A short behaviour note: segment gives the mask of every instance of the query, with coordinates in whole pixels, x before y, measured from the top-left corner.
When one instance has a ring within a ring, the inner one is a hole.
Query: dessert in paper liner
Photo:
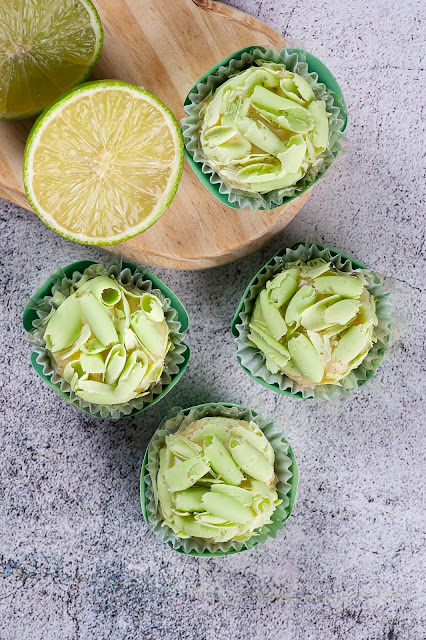
[[[275,430],[274,424],[245,408],[214,403],[194,407],[188,412],[176,407],[163,421],[149,443],[146,458],[146,473],[141,479],[141,491],[145,500],[147,521],[154,533],[173,548],[187,554],[200,555],[216,554],[223,555],[248,549],[277,535],[291,511],[297,486],[297,469],[293,454],[283,435]],[[241,421],[251,424],[249,439],[259,440],[263,455],[255,454],[262,466],[255,473],[257,481],[247,474],[247,467],[244,461],[245,448],[255,449],[239,437],[244,429]],[[223,443],[228,429],[236,435],[234,445],[239,451],[235,456],[239,461],[238,467],[226,452]],[[162,467],[166,450],[170,445],[174,454],[174,462],[166,474],[168,485],[164,480]],[[257,513],[257,522],[265,504],[269,505],[261,527],[253,529],[247,523]],[[274,478],[269,489],[259,479],[270,480],[271,467]],[[266,492],[263,496],[255,495],[261,485]],[[233,513],[239,524],[229,521],[229,513]],[[188,446],[197,449],[186,454]],[[190,472],[185,468],[188,464],[192,467]],[[242,479],[243,489],[238,486]],[[208,513],[212,509],[216,515]],[[183,432],[187,437],[180,437]]]
[[[342,101],[318,79],[317,74],[310,72],[301,52],[284,49],[280,51],[255,49],[251,53],[245,52],[230,61],[197,85],[196,91],[189,95],[190,104],[183,107],[188,116],[181,121],[186,148],[196,162],[202,163],[202,172],[209,175],[211,184],[219,184],[219,192],[228,196],[228,202],[255,209],[271,209],[308,190],[333,162],[340,148],[339,142],[344,124]],[[220,119],[215,104],[216,95],[221,100]],[[224,104],[229,93],[228,107]],[[248,82],[249,91],[244,91]]]
[[[92,264],[81,273],[76,270],[69,279],[64,272],[58,276],[50,294],[39,300],[32,300],[28,306],[34,308],[38,316],[29,335],[38,356],[37,361],[43,368],[43,373],[51,379],[69,399],[70,403],[94,415],[117,418],[141,409],[153,400],[180,370],[186,346],[183,342],[176,310],[160,290],[152,288],[152,282],[144,277],[145,269],[138,267],[133,274],[129,268],[122,269],[121,259],[105,264]]]
[[[287,249],[284,255],[277,255],[261,270],[245,298],[235,327],[238,358],[242,366],[254,377],[276,387],[281,391],[307,398],[330,398],[335,394],[345,395],[360,386],[374,374],[386,351],[392,321],[390,304],[380,276],[368,269],[356,269],[348,258],[312,243],[307,243],[295,249]],[[260,315],[261,303],[266,313],[272,312],[268,319],[269,329],[263,330],[264,315]],[[280,296],[279,302],[271,299]]]

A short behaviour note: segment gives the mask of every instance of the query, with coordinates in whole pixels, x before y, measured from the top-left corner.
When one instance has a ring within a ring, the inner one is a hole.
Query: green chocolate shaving
[[[270,300],[278,307],[280,307],[286,303],[294,294],[297,291],[299,270],[298,268],[292,268],[282,272],[274,277],[273,279],[267,282],[266,287]]]
[[[240,425],[237,425],[231,428],[230,433],[233,437],[241,437],[245,439],[262,453],[269,461],[272,465],[274,462],[274,452],[272,447],[268,440],[263,433],[257,426],[255,423],[251,422],[245,428]]]
[[[275,500],[277,496],[276,491],[271,489],[267,484],[258,480],[251,479],[250,484],[250,492],[255,495],[268,499],[273,495]]]
[[[86,373],[91,374],[104,374],[105,370],[105,363],[103,358],[101,354],[97,353],[89,354],[82,352],[80,356],[80,363],[82,368]]]
[[[108,349],[108,346],[103,345],[97,338],[93,338],[81,346],[81,351],[88,354],[92,354],[104,352]]]
[[[252,492],[246,489],[236,486],[230,486],[226,484],[216,484],[212,486],[211,491],[215,493],[219,493],[227,496],[238,502],[244,506],[251,506],[253,500],[253,496]]]
[[[121,399],[116,396],[115,389],[112,385],[108,385],[104,383],[91,380],[84,381],[79,381],[78,386],[75,393],[88,402],[99,404],[105,404],[112,405],[121,403]]]
[[[138,362],[132,369],[129,375],[123,380],[121,376],[115,389],[115,395],[117,402],[124,403],[140,395],[144,395],[139,389],[142,385],[142,381],[144,374],[144,366]]]
[[[232,514],[232,522],[239,524],[246,524],[253,519],[253,514],[250,508],[244,506],[239,502],[226,495],[211,491],[205,493],[202,499],[202,503],[206,511],[226,521],[230,514]]]
[[[292,361],[293,360],[289,360],[286,365],[282,368],[282,372],[289,377],[297,380],[302,374]]]
[[[237,131],[233,127],[229,126],[214,126],[206,132],[204,139],[205,142],[211,146],[215,146],[224,144],[237,135]]]
[[[125,382],[132,376],[132,372],[137,368],[137,371],[142,370],[141,379],[145,374],[148,368],[149,364],[148,358],[145,352],[141,350],[134,350],[127,359],[119,379],[120,382]]]
[[[327,262],[320,258],[319,258],[309,261],[305,264],[301,265],[300,270],[300,278],[308,278],[312,279],[316,278],[329,270],[330,266],[330,262]]]
[[[62,303],[55,312],[48,323],[44,334],[44,338],[46,342],[47,348],[51,351],[61,351],[69,347],[77,340],[82,328],[82,318],[81,309],[76,298],[75,293]]]
[[[346,300],[341,300],[328,307],[324,312],[324,320],[330,324],[335,324],[344,325],[351,321],[357,315],[360,305],[359,301],[354,299],[344,299]]]
[[[149,320],[159,323],[164,320],[164,312],[161,303],[156,296],[147,293],[141,297],[140,302],[140,306],[142,310]]]
[[[367,326],[376,326],[378,323],[378,319],[376,313],[376,305],[375,298],[367,291],[369,290],[364,289],[360,297],[360,319],[361,323]]]
[[[275,157],[280,153],[286,150],[286,144],[271,131],[266,125],[261,122],[257,122],[246,117],[240,120],[236,123],[239,129],[244,135],[247,140],[260,149],[270,154]],[[249,149],[244,154],[246,156]]]
[[[111,307],[115,306],[121,299],[121,290],[119,285],[109,277],[105,276],[99,276],[89,280],[86,284],[85,288],[88,287],[96,299],[104,305],[104,306]]]
[[[230,451],[233,458],[238,465],[246,474],[255,479],[265,482],[270,482],[274,472],[274,468],[265,456],[256,448],[249,443],[239,438],[232,437],[229,443]]]
[[[131,328],[127,328],[125,332],[124,341],[124,345],[127,351],[130,351],[137,348],[140,348],[141,344],[137,337],[135,333]]]
[[[159,360],[156,362],[150,363],[147,368],[140,384],[143,389],[147,389],[151,384],[158,382],[161,377],[164,368],[164,364],[163,360]]]
[[[171,452],[175,455],[182,459],[187,459],[195,456],[199,456],[202,452],[202,448],[197,444],[182,436],[176,435],[172,435],[168,437],[168,445]]]
[[[363,284],[360,279],[352,276],[339,275],[341,276],[333,275],[331,276],[322,276],[315,279],[314,284],[317,291],[322,294],[334,295],[338,295],[350,298],[357,298],[361,295],[363,288]]]
[[[145,346],[148,351],[155,355],[161,355],[164,349],[163,339],[154,322],[147,318],[143,311],[139,311],[131,314],[130,321],[131,325],[140,342]]]
[[[82,369],[81,364],[77,359],[68,363],[65,367],[63,373],[63,377],[65,381],[69,383],[72,390],[75,390],[80,380],[87,380],[88,374]]]
[[[51,304],[56,308],[57,308],[62,304],[65,299],[65,295],[60,291],[56,290],[53,296],[52,295]],[[53,308],[52,311],[54,311]]]
[[[227,443],[229,439],[229,432],[232,427],[239,425],[239,421],[234,419],[219,416],[217,417],[212,417],[205,419],[198,420],[198,430],[190,437],[193,441],[202,444],[206,435],[213,435],[223,443]]]
[[[61,353],[61,359],[68,359],[83,347],[83,346],[89,339],[91,335],[91,328],[87,325],[83,325],[80,335],[70,349],[65,352]]]
[[[184,491],[192,486],[209,471],[209,465],[204,459],[199,456],[196,456],[179,463],[168,469],[165,473],[165,481],[170,491]]]
[[[314,347],[324,366],[331,358],[331,351],[330,340],[329,336],[324,333],[322,335],[308,330],[307,332],[307,336]]]
[[[253,344],[260,349],[260,350],[266,357],[266,363],[269,369],[272,373],[276,373],[278,370],[286,365],[289,359],[289,355],[283,354],[271,347],[270,344],[258,335],[252,332],[247,336]]]
[[[300,95],[303,100],[309,103],[315,101],[315,95],[310,85],[307,80],[306,80],[301,76],[297,74],[292,74],[288,73],[289,77],[291,74],[294,84],[295,84]]]
[[[176,508],[183,511],[194,512],[203,512],[205,509],[202,500],[203,496],[207,493],[208,489],[196,487],[192,487],[184,491],[180,491],[176,493],[175,500]],[[163,509],[163,503],[161,500],[162,507]]]
[[[277,352],[286,357],[290,357],[288,351],[284,344],[276,340],[266,331],[256,325],[250,324],[250,329],[257,334],[273,349]]]
[[[204,455],[208,460],[213,471],[217,474],[228,484],[238,486],[244,478],[243,474],[239,470],[232,457],[227,450],[224,445],[215,435],[212,434],[205,436],[203,446]]]
[[[288,346],[292,361],[303,376],[312,382],[317,383],[321,382],[324,375],[324,368],[321,359],[311,341],[304,334],[299,334],[288,341]]]
[[[317,294],[313,287],[304,284],[293,296],[289,302],[285,314],[285,322],[290,326],[296,328],[300,325],[302,312],[312,305],[316,301]]]
[[[333,358],[335,358],[346,364],[358,356],[366,347],[371,334],[371,327],[364,325],[356,325],[349,328],[342,336],[332,353]]]
[[[290,186],[296,182],[303,176],[303,172],[301,170],[296,173],[282,173],[279,177],[272,179],[267,182],[259,182],[253,180],[250,184],[250,190],[254,192],[265,193],[276,189],[285,188]]]
[[[105,383],[112,385],[116,383],[121,375],[125,365],[127,356],[125,348],[121,344],[117,344],[113,347],[112,347],[107,357],[105,364]]]
[[[268,330],[273,338],[276,340],[280,340],[286,333],[287,329],[286,323],[279,310],[275,304],[270,299],[266,290],[260,292],[259,298],[260,308]]]
[[[314,127],[312,133],[312,142],[314,147],[319,151],[323,151],[327,148],[329,132],[328,117],[326,110],[326,104],[322,101],[314,101],[308,105],[308,109],[314,117]]]
[[[279,114],[280,112],[284,112],[295,109],[300,110],[301,106],[294,101],[280,96],[258,84],[255,88],[251,97],[252,104],[270,112]],[[302,111],[306,111],[303,108]]]
[[[118,340],[118,335],[112,320],[102,303],[101,303],[90,293],[86,293],[78,299],[83,316],[93,332],[100,342],[107,346],[117,342]]]
[[[174,507],[171,494],[166,484],[164,476],[165,472],[170,466],[169,461],[171,460],[167,450],[163,448],[159,453],[159,469],[155,486],[153,482],[153,490],[156,502],[160,501],[164,517],[168,518],[172,518],[172,511]]]
[[[319,331],[330,326],[330,324],[324,318],[324,314],[327,308],[341,299],[339,295],[334,295],[317,302],[304,310],[301,314],[301,323],[305,329],[313,331]]]
[[[176,517],[174,529],[177,535],[181,537],[193,537],[207,539],[217,539],[217,531],[214,527],[202,524],[192,517]]]
[[[289,143],[286,150],[278,155],[282,169],[278,177],[281,178],[288,174],[295,174],[300,169],[305,157],[307,149],[307,145],[301,136],[294,136]]]

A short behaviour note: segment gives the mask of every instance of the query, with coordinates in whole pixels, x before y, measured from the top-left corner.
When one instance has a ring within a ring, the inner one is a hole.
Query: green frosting
[[[254,422],[222,417],[207,417],[196,421],[167,436],[164,445],[159,452],[159,465],[156,481],[153,485],[154,497],[159,506],[164,523],[170,527],[179,538],[195,537],[218,543],[231,540],[244,541],[250,538],[256,530],[271,522],[270,517],[280,502],[275,487],[277,479],[274,470],[275,456],[271,444]]]
[[[58,373],[69,383],[72,390],[82,399],[95,404],[106,405],[119,405],[146,394],[149,387],[161,377],[167,352],[170,348],[169,331],[164,315],[162,302],[153,294],[122,286],[111,276],[98,276],[91,278],[82,278],[78,284],[77,291],[61,301],[59,306],[49,319],[44,334],[46,344],[58,366]]]
[[[338,384],[350,371],[359,366],[376,340],[374,330],[378,323],[375,297],[369,293],[361,271],[356,275],[349,275],[337,269],[329,262],[320,258],[287,268],[267,281],[257,297],[249,325],[250,331],[248,337],[251,343],[263,353],[268,370],[272,373],[283,373],[304,387],[312,388],[320,384]]]
[[[329,115],[324,101],[317,99],[308,81],[298,74],[287,71],[285,65],[257,60],[256,64],[228,79],[204,102],[201,113],[200,143],[209,164],[230,187],[251,193],[264,194],[277,189],[287,188],[297,183],[312,167],[316,172],[321,168],[329,142]]]

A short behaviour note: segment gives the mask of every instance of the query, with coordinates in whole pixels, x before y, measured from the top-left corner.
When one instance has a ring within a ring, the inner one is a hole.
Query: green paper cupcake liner
[[[271,537],[275,538],[278,532],[282,529],[293,508],[297,490],[298,472],[295,457],[283,434],[277,431],[273,422],[265,419],[250,409],[227,403],[212,403],[201,405],[187,409],[175,408],[164,418],[147,447],[141,473],[141,503],[145,520],[157,536],[175,550],[188,555],[200,557],[211,557],[228,555],[250,549]],[[157,477],[158,469],[159,450],[164,443],[167,435],[176,432],[179,428],[202,418],[212,416],[222,416],[255,422],[264,433],[272,445],[275,455],[275,472],[278,480],[276,488],[279,498],[283,501],[276,508],[271,517],[272,523],[265,525],[245,542],[210,543],[198,538],[179,539],[171,528],[163,524],[152,492],[152,477]]]
[[[290,48],[277,51],[260,47],[249,47],[233,54],[223,61],[225,64],[215,67],[204,75],[189,94],[185,103],[184,110],[189,116],[181,120],[182,130],[188,159],[194,171],[198,173],[197,162],[201,171],[218,190],[218,195],[212,190],[213,194],[226,204],[234,208],[250,207],[254,210],[269,210],[288,202],[309,189],[324,173],[332,164],[341,148],[340,142],[346,125],[347,115],[346,106],[338,84],[325,66],[313,56],[299,49]],[[284,64],[289,71],[297,73],[309,82],[317,98],[325,101],[327,111],[331,116],[329,123],[330,130],[329,145],[326,151],[324,160],[319,171],[315,169],[308,170],[307,174],[293,186],[275,190],[265,194],[250,194],[229,186],[209,164],[200,144],[200,110],[205,99],[230,77],[252,65],[256,59]],[[318,73],[309,69],[311,65],[324,71],[333,86],[333,91],[318,79]]]
[[[336,394],[344,396],[366,383],[375,373],[386,352],[393,320],[391,315],[392,307],[388,299],[391,294],[385,293],[383,278],[355,260],[332,249],[309,242],[298,244],[291,248],[281,250],[258,272],[248,287],[241,301],[234,318],[232,328],[237,347],[237,359],[242,368],[257,382],[279,393],[301,398],[324,398],[329,400]],[[317,385],[314,390],[305,388],[283,374],[273,374],[267,369],[263,354],[251,344],[248,338],[249,330],[248,326],[257,296],[264,287],[267,281],[282,270],[286,266],[318,258],[332,262],[337,269],[347,273],[361,272],[367,283],[367,289],[377,300],[376,314],[378,319],[378,325],[374,330],[374,336],[378,339],[358,368],[353,370],[337,384]]]
[[[95,417],[116,419],[138,413],[158,401],[176,384],[186,367],[189,357],[189,349],[183,341],[183,334],[189,323],[186,311],[181,303],[162,282],[142,267],[122,261],[120,257],[115,257],[110,261],[103,264],[86,261],[72,264],[54,274],[26,305],[23,321],[29,340],[33,346],[31,361],[37,373],[69,403]],[[74,285],[82,280],[86,280],[99,275],[113,276],[121,283],[156,295],[163,303],[166,322],[169,328],[169,336],[174,348],[169,350],[165,359],[165,365],[160,380],[149,388],[149,393],[121,405],[99,405],[85,401],[72,391],[69,384],[57,373],[57,365],[43,338],[47,317],[58,305],[57,301],[69,296],[74,290]]]

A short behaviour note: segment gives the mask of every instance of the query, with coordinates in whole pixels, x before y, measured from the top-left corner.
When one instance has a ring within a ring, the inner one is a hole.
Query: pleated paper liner
[[[298,471],[295,457],[283,434],[277,431],[273,421],[265,419],[250,409],[229,403],[209,403],[185,409],[175,408],[165,417],[153,436],[146,450],[141,471],[140,488],[141,503],[144,519],[159,539],[178,552],[195,557],[217,557],[229,555],[250,549],[272,537],[274,538],[283,527],[293,508],[296,496],[298,480]],[[275,455],[275,471],[278,480],[276,488],[279,498],[283,501],[276,508],[271,518],[272,523],[264,526],[245,542],[210,543],[198,538],[179,539],[171,528],[163,524],[153,497],[151,476],[156,477],[158,470],[158,455],[167,435],[176,432],[183,423],[188,424],[202,418],[212,416],[222,416],[255,422],[264,433],[273,447]]]
[[[340,150],[340,142],[347,123],[347,109],[341,89],[329,69],[317,58],[311,54],[300,49],[292,48],[283,49],[279,52],[261,47],[251,46],[237,51],[215,65],[200,78],[188,94],[184,104],[184,110],[189,116],[181,120],[185,146],[185,156],[198,178],[211,193],[224,204],[232,208],[238,209],[248,206],[255,210],[269,210],[287,203],[308,190],[325,172],[334,162]],[[257,59],[285,64],[287,70],[297,73],[309,82],[317,98],[322,99],[326,102],[327,112],[332,115],[329,122],[330,132],[330,141],[323,166],[315,176],[307,174],[294,186],[285,189],[272,191],[266,194],[251,195],[225,184],[223,180],[210,166],[200,145],[200,107],[205,98],[232,75],[251,66]]]
[[[178,382],[188,363],[190,355],[189,348],[182,339],[189,325],[189,319],[185,308],[175,294],[158,278],[144,268],[130,262],[123,262],[120,257],[114,257],[109,262],[102,264],[87,260],[70,264],[50,277],[34,295],[26,306],[23,317],[23,323],[33,347],[31,362],[33,367],[42,380],[70,404],[95,417],[104,418],[116,418],[135,415],[160,401]],[[89,403],[78,396],[71,390],[70,386],[57,372],[57,366],[43,339],[44,330],[43,321],[52,309],[52,297],[57,292],[63,293],[66,297],[72,292],[71,287],[86,275],[92,276],[103,275],[114,275],[121,284],[130,285],[140,290],[154,293],[164,301],[165,318],[169,328],[169,335],[174,347],[166,356],[164,368],[160,380],[151,387],[148,395],[136,398],[127,403],[111,406]]]
[[[237,360],[245,372],[254,380],[265,387],[281,394],[299,398],[323,398],[330,399],[336,394],[344,396],[363,385],[374,376],[386,352],[392,323],[392,308],[388,298],[390,294],[384,292],[384,279],[360,262],[336,250],[317,244],[307,242],[295,244],[292,248],[279,250],[254,277],[248,286],[239,304],[232,323],[232,330],[237,346]],[[358,269],[362,269],[362,275],[368,281],[367,289],[377,300],[376,314],[378,319],[378,325],[373,331],[377,340],[360,366],[352,371],[337,385],[317,385],[314,390],[305,388],[283,374],[272,374],[266,367],[264,356],[256,347],[252,346],[248,338],[249,328],[248,326],[257,296],[271,277],[283,270],[286,264],[301,261],[305,262],[317,258],[321,258],[332,263],[338,269],[349,274]]]

